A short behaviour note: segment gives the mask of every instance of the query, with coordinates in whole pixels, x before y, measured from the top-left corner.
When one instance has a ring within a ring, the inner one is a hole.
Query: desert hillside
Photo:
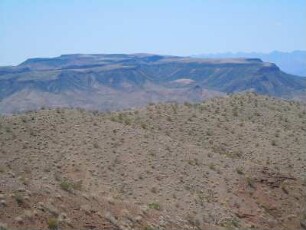
[[[298,102],[286,101],[249,93],[211,99],[201,103],[169,104],[152,104],[142,109],[111,113],[90,112],[80,109],[48,109],[17,115],[0,117],[0,230],[44,229],[107,229],[111,230],[138,229],[142,230],[173,229],[204,229],[219,230],[242,229],[273,230],[291,230],[306,229],[306,106]]]

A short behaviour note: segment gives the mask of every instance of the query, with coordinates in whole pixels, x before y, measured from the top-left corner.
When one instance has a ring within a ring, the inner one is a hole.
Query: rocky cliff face
[[[201,59],[143,54],[125,55],[121,54],[101,55],[64,55],[54,58],[40,58],[30,59],[14,67],[0,67],[0,112],[7,113],[38,108],[44,106],[50,106],[83,107],[102,110],[111,110],[144,105],[149,102],[168,101],[187,101],[202,100],[211,96],[244,91],[253,91],[263,94],[282,97],[294,97],[305,92],[306,84],[306,79],[301,78],[286,74],[273,64],[263,62],[259,59]],[[195,93],[189,93],[195,90]]]

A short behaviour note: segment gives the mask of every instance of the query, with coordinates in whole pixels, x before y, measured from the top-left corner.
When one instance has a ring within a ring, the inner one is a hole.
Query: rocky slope
[[[0,67],[0,113],[11,113],[46,107],[79,107],[102,110],[116,110],[124,108],[139,107],[151,102],[161,102],[172,101],[183,102],[188,101],[195,102],[215,96],[244,91],[254,91],[261,94],[298,99],[305,95],[306,79],[289,75],[283,72],[274,64],[263,62],[259,59],[202,59],[144,54],[125,55],[121,54],[107,55],[74,55],[65,55],[55,58],[42,58],[30,59],[15,67]]]
[[[225,230],[230,229],[289,230],[305,229],[306,161],[306,106],[297,102],[289,102],[252,94],[245,94],[219,98],[215,98],[199,104],[152,104],[142,109],[111,113],[88,112],[78,109],[64,109],[44,110],[0,118],[0,225],[5,229],[177,229],[214,229]]]

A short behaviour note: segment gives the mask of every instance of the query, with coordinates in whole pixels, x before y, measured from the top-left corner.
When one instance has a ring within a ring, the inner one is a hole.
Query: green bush
[[[49,229],[54,230],[58,229],[58,220],[55,218],[50,218],[49,220],[48,218],[47,224]]]
[[[240,175],[241,175],[245,174],[243,173],[243,169],[241,167],[237,167],[239,168],[236,168],[236,172]]]
[[[255,188],[255,182],[253,178],[247,177],[246,178],[248,186],[252,187],[250,188]]]
[[[74,189],[79,190],[81,190],[82,186],[82,182],[81,181],[76,183],[72,182],[68,180],[64,180],[60,182],[60,188],[66,191],[70,192]]]
[[[24,203],[24,199],[22,195],[18,193],[15,194],[15,199],[18,205],[22,205]]]
[[[69,191],[69,193],[72,189],[73,188],[72,183],[66,180],[65,180],[61,182],[60,185],[61,189],[66,190],[64,191]]]
[[[159,204],[155,202],[153,202],[148,205],[149,207],[149,208],[157,210],[160,210],[161,208]]]

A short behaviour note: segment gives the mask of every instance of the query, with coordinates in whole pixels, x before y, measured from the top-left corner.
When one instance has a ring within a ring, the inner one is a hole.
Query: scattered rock
[[[22,224],[23,222],[23,218],[19,216],[14,219],[18,224]]]

